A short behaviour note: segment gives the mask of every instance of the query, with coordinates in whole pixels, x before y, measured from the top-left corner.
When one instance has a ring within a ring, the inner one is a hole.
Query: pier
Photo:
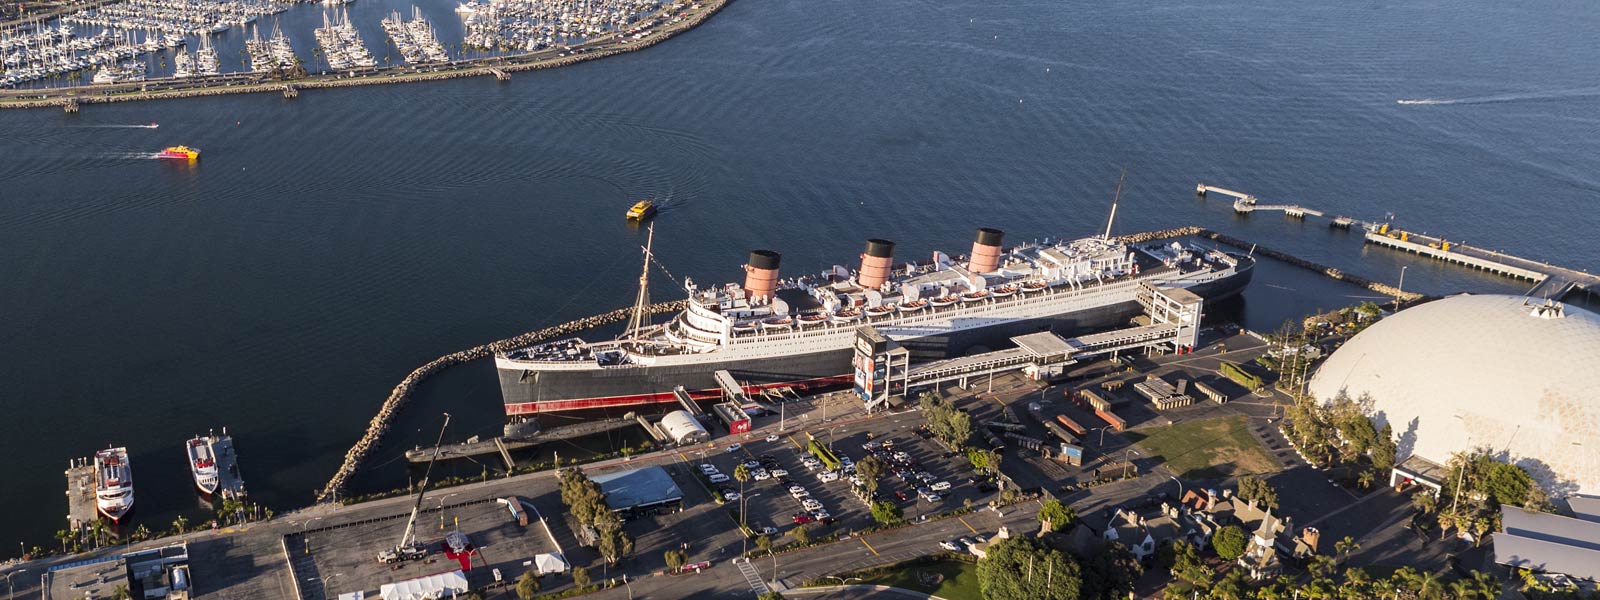
[[[1575,290],[1600,289],[1600,276],[1450,241],[1438,237],[1404,231],[1391,231],[1386,233],[1368,232],[1364,238],[1367,243],[1417,254],[1455,264],[1485,271],[1508,277],[1535,282],[1526,295],[1558,299]]]
[[[94,465],[92,457],[70,460],[69,467],[65,472],[67,483],[66,494],[69,506],[68,521],[71,529],[75,531],[85,528],[93,521],[99,518],[96,501]]]
[[[1196,195],[1204,199],[1208,193],[1217,193],[1236,198],[1232,207],[1237,214],[1248,214],[1260,211],[1279,211],[1292,218],[1304,219],[1309,215],[1328,219],[1328,214],[1320,210],[1294,204],[1259,204],[1257,197],[1232,190],[1201,183],[1196,188]],[[1358,224],[1364,227],[1377,227],[1378,224],[1343,216],[1333,216],[1330,221],[1330,227],[1346,229]]]

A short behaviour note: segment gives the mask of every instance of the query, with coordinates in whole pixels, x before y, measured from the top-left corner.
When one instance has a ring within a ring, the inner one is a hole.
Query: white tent
[[[456,594],[465,594],[469,589],[466,577],[461,569],[449,572],[383,585],[380,588],[381,597],[385,600],[435,600],[455,597]]]
[[[540,575],[565,572],[568,566],[561,554],[557,553],[544,553],[534,556],[536,570]]]

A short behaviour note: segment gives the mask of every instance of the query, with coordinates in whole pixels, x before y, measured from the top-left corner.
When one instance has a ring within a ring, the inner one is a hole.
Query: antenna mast
[[[1124,167],[1121,172],[1114,195],[1113,203],[1103,239],[1109,240],[1112,227],[1115,217],[1120,196],[1124,183],[1126,175],[1126,168]]]
[[[646,310],[649,304],[648,285],[648,277],[650,262],[652,258],[653,236],[653,222],[648,225],[647,243],[643,250],[644,256],[643,266],[639,280],[638,295],[629,321],[623,335],[629,338],[636,336],[641,328],[649,326],[649,320]]]

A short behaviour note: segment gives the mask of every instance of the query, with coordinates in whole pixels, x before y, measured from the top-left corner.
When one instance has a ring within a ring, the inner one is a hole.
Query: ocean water
[[[736,281],[748,249],[778,249],[790,275],[853,262],[866,237],[894,239],[901,258],[967,249],[976,226],[1005,228],[1009,240],[1088,235],[1103,229],[1119,171],[1129,172],[1114,232],[1201,225],[1392,283],[1406,264],[1406,290],[1522,292],[1526,285],[1362,246],[1359,235],[1268,214],[1236,218],[1225,199],[1194,197],[1197,181],[1358,217],[1378,219],[1521,255],[1594,271],[1600,148],[1600,12],[1585,2],[1182,2],[1143,4],[1028,0],[997,5],[925,0],[738,0],[699,29],[642,52],[497,82],[489,78],[329,91],[90,106],[74,117],[51,109],[0,114],[0,457],[0,556],[19,540],[44,546],[63,524],[66,461],[112,444],[129,446],[139,493],[135,521],[161,530],[179,514],[199,516],[180,446],[189,435],[226,426],[235,437],[254,498],[280,510],[308,503],[394,384],[416,366],[447,352],[631,303],[643,233],[624,224],[620,213],[637,198],[658,199],[656,298],[672,297],[674,281]],[[455,414],[450,438],[495,432],[501,419],[493,368],[481,363],[452,370],[425,385],[355,491],[403,486],[400,452],[433,436],[441,411]],[[1310,310],[1344,305],[1372,295],[1269,262],[1232,312],[1260,330]],[[190,167],[145,158],[172,143],[201,147],[205,158]],[[113,127],[158,121],[160,129]]]

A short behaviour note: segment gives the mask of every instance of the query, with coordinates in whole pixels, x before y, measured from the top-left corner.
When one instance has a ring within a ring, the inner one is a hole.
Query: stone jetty
[[[414,370],[395,387],[371,421],[365,433],[347,453],[343,463],[317,497],[318,502],[335,498],[361,466],[361,464],[378,445],[398,413],[409,400],[416,387],[429,376],[450,367],[491,356],[495,353],[528,346],[550,339],[625,320],[633,312],[631,306],[546,328],[439,357]],[[688,307],[686,299],[647,306],[646,311],[652,314],[680,312]]]
[[[1423,299],[1423,295],[1411,292],[1404,292],[1392,286],[1310,261],[1287,253],[1196,226],[1177,228],[1118,236],[1118,240],[1128,243],[1139,243],[1181,237],[1200,237],[1265,256],[1341,281],[1350,283],[1390,297],[1397,297],[1404,302],[1411,302]]]

